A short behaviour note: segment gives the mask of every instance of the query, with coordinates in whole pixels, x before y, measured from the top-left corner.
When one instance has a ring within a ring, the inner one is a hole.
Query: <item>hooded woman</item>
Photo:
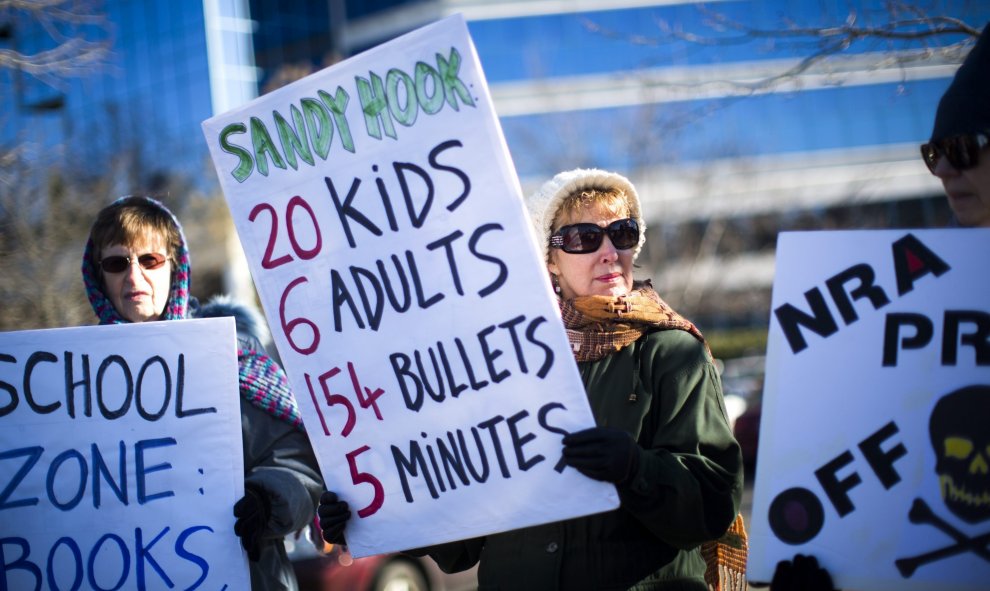
[[[169,210],[157,200],[141,196],[123,197],[100,211],[92,227],[83,258],[82,272],[88,298],[101,324],[176,320],[192,317],[234,316],[237,327],[241,418],[245,476],[245,496],[234,505],[235,531],[248,555],[252,590],[296,590],[298,586],[284,547],[283,535],[305,528],[313,519],[316,503],[324,485],[284,372],[265,354],[261,344],[263,325],[255,311],[221,298],[200,309],[190,297],[190,258],[181,227]]]
[[[558,174],[527,201],[542,256],[556,293],[563,321],[597,426],[563,437],[563,454],[567,464],[593,479],[615,483],[622,505],[613,511],[416,550],[413,554],[430,554],[445,572],[459,571],[478,563],[479,589],[648,590],[706,591],[724,584],[744,590],[745,534],[737,517],[742,491],[742,458],[727,421],[718,373],[700,331],[663,302],[648,282],[633,282],[633,263],[646,238],[638,193],[626,178],[611,172],[578,169]],[[330,491],[322,498],[319,513],[325,540],[341,542],[349,511]]]

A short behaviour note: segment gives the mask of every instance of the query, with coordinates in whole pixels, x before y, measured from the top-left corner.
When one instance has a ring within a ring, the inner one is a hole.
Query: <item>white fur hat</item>
[[[642,216],[641,206],[637,191],[629,180],[620,174],[597,169],[575,169],[559,173],[542,185],[542,187],[527,199],[527,205],[540,251],[545,261],[549,262],[548,249],[552,223],[561,204],[566,197],[578,191],[593,188],[607,189],[615,187],[626,193],[630,215],[640,227],[640,236],[638,244],[633,248],[633,260],[637,257],[645,241],[645,223]]]

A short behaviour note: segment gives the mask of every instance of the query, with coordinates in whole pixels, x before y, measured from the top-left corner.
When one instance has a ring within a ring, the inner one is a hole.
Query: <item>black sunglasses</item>
[[[100,262],[100,266],[105,273],[119,273],[128,269],[134,259],[131,257],[116,255],[103,258]],[[168,259],[168,256],[158,253],[146,253],[136,256],[137,263],[144,269],[151,270],[161,268]]]
[[[961,171],[977,166],[979,162],[979,152],[990,143],[990,139],[985,133],[957,135],[923,144],[920,148],[922,157],[931,173],[935,175],[935,170],[942,156],[946,157],[949,163],[957,170]]]
[[[604,228],[592,223],[580,223],[563,226],[552,235],[549,243],[550,247],[560,249],[567,253],[576,254],[592,253],[598,250],[602,243],[603,237],[607,234],[613,245],[618,250],[627,250],[637,245],[640,237],[639,227],[635,219],[627,218],[612,222]]]

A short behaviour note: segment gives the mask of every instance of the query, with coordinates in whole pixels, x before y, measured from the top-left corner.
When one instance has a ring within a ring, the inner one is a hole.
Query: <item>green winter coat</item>
[[[628,484],[619,487],[621,506],[614,511],[428,548],[428,552],[446,572],[454,572],[468,568],[479,561],[479,590],[497,590],[708,590],[703,578],[705,566],[697,547],[722,535],[737,515],[742,489],[742,464],[740,450],[728,426],[719,376],[702,342],[680,329],[650,332],[631,345],[600,360],[578,364],[597,425],[622,428],[634,435],[643,451],[638,471]]]

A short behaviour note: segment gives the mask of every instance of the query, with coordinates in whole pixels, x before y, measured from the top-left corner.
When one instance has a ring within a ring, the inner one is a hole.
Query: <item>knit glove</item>
[[[321,496],[319,506],[317,511],[323,538],[327,543],[345,545],[344,529],[351,515],[347,502],[339,499],[336,493],[326,490]]]
[[[796,554],[793,561],[784,560],[778,563],[770,586],[771,591],[835,591],[830,575],[824,568],[820,567],[815,556]]]
[[[234,506],[233,511],[236,518],[234,529],[236,535],[240,537],[242,545],[247,553],[250,561],[256,562],[260,559],[262,534],[268,523],[271,512],[270,502],[265,492],[255,485],[245,484],[245,495]]]
[[[563,457],[567,464],[592,479],[620,484],[626,484],[638,470],[641,450],[630,434],[623,430],[609,427],[595,427],[568,434],[563,439]]]

